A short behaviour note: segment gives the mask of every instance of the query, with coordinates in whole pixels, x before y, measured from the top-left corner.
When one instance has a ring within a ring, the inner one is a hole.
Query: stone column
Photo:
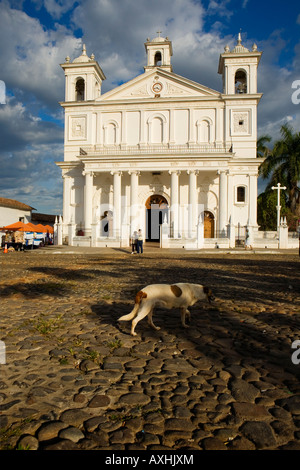
[[[64,174],[62,175],[63,179],[63,218],[64,224],[68,224],[70,220],[70,214],[71,194],[71,183],[72,179],[71,177]]]
[[[73,221],[73,218],[71,218],[70,223],[68,225],[68,244],[69,246],[73,246],[73,239],[75,236],[75,232],[76,226]]]
[[[56,223],[57,229],[57,245],[61,246],[62,244],[63,246],[63,221],[61,216],[59,216],[58,221],[57,225]]]
[[[248,203],[249,213],[248,211],[249,224],[254,227],[258,226],[257,225],[257,175],[253,175],[249,174],[248,177],[249,181],[248,190]]]
[[[93,196],[93,176],[94,176],[93,172],[89,171],[84,171],[83,174],[85,176],[84,197],[84,220],[85,236],[91,235],[92,212],[93,208],[92,206],[93,202],[92,200]]]
[[[138,170],[133,170],[128,172],[129,173],[131,177],[130,192],[130,236],[131,236],[134,230],[138,230],[138,225],[138,197],[139,179],[140,171]]]
[[[197,216],[197,177],[198,171],[194,170],[188,170],[187,172],[189,175],[189,200],[188,223],[188,238],[196,238]]]
[[[169,172],[171,176],[171,196],[170,219],[170,225],[173,229],[173,238],[178,238],[179,224],[179,176],[181,172],[176,170],[170,170]]]
[[[227,233],[227,194],[228,196],[227,187],[227,175],[226,171],[222,171],[218,170],[219,178],[219,234],[217,234],[221,237],[225,237]]]
[[[111,173],[113,176],[113,237],[117,239],[119,239],[121,235],[121,178],[122,172],[120,171],[112,171]]]

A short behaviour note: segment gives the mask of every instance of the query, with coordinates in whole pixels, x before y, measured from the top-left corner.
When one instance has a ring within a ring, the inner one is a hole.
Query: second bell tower
[[[255,43],[250,51],[242,45],[241,34],[239,32],[237,43],[233,50],[230,51],[228,44],[225,48],[225,52],[220,57],[218,73],[222,75],[223,81],[223,93],[227,95],[240,94],[257,94],[257,69],[262,53],[257,51],[257,47]]]

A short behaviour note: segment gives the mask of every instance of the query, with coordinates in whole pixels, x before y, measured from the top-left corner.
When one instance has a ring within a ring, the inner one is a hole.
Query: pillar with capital
[[[68,224],[71,216],[70,211],[71,186],[72,178],[66,174],[63,173],[62,178],[63,176],[63,218],[64,224]]]
[[[219,178],[219,236],[223,237],[226,236],[227,230],[227,171],[224,171],[218,170]]]
[[[179,176],[181,172],[177,170],[170,170],[169,172],[171,176],[171,195],[170,218],[170,222],[172,228],[173,226],[173,238],[178,238],[179,234]]]
[[[112,171],[111,173],[113,176],[113,237],[117,239],[119,239],[121,235],[121,180],[122,172],[120,171]]]
[[[93,172],[85,170],[83,173],[84,177],[85,175],[84,197],[84,221],[85,235],[90,235],[91,233],[92,216],[93,208],[93,179],[94,175]]]
[[[131,178],[130,187],[130,237],[134,231],[139,229],[138,228],[138,205],[139,207],[138,198],[139,179],[140,171],[138,170],[131,170],[128,172]]]
[[[196,238],[197,216],[197,202],[198,197],[197,188],[197,178],[198,170],[188,170],[187,172],[189,176],[189,200],[188,223],[188,238]]]
[[[248,175],[249,181],[249,198],[248,196],[249,202],[249,214],[248,212],[249,224],[253,227],[257,227],[257,174],[250,174]]]

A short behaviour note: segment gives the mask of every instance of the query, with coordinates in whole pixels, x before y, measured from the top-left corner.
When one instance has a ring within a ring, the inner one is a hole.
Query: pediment
[[[163,98],[178,98],[205,97],[218,98],[221,93],[197,83],[173,73],[160,70],[158,67],[152,71],[146,72],[124,84],[104,94],[96,100],[98,101],[123,100],[137,100],[155,98],[155,96]]]

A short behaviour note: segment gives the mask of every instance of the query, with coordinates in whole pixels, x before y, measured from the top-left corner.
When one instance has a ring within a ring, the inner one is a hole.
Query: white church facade
[[[64,161],[56,163],[62,169],[63,185],[63,216],[59,224],[61,239],[70,245],[89,246],[129,246],[131,234],[141,228],[145,241],[160,242],[161,246],[193,248],[212,247],[234,247],[237,239],[247,230],[254,238],[257,231],[257,186],[258,168],[261,162],[256,153],[257,131],[257,107],[262,95],[257,92],[257,70],[261,55],[255,44],[250,51],[242,45],[240,35],[233,51],[227,46],[220,56],[218,72],[223,78],[223,91],[219,92],[178,75],[173,71],[171,61],[173,53],[171,40],[159,36],[145,42],[147,63],[142,74],[106,93],[101,94],[101,86],[105,76],[94,56],[88,56],[84,45],[81,55],[72,62],[68,56],[62,65],[65,75],[65,100],[61,104],[65,111]]]

